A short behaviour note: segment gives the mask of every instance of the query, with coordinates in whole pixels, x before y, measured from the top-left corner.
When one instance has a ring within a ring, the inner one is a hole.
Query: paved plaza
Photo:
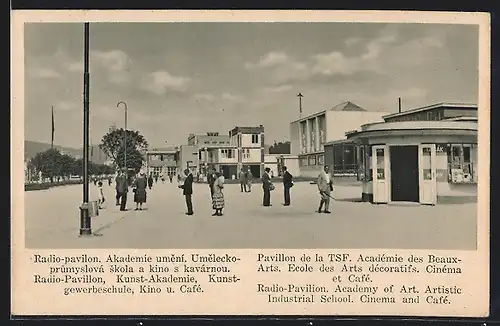
[[[361,189],[351,185],[338,185],[334,193],[337,200],[331,204],[331,215],[315,213],[318,203],[318,194],[316,186],[306,182],[297,183],[292,189],[292,206],[282,207],[282,186],[277,184],[276,190],[272,192],[272,207],[262,207],[262,191],[259,184],[255,185],[251,193],[241,193],[238,184],[228,184],[225,188],[226,207],[222,217],[212,217],[209,187],[205,184],[195,184],[193,200],[195,216],[186,216],[184,198],[176,183],[158,182],[148,193],[147,211],[134,211],[133,195],[130,191],[127,205],[130,211],[120,212],[114,204],[114,185],[103,187],[107,204],[97,217],[92,218],[92,229],[95,235],[88,237],[79,237],[79,207],[82,196],[82,185],[58,187],[47,190],[25,192],[25,211],[26,247],[31,248],[135,248],[139,249],[178,248],[211,248],[215,249],[232,248],[346,248],[429,249],[443,249],[472,250],[476,248],[476,204],[442,204],[434,207],[409,204],[383,205],[357,202],[352,198],[359,198]],[[91,199],[97,197],[97,186],[90,184]]]

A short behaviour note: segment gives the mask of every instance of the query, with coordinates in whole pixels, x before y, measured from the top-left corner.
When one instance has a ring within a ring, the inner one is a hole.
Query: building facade
[[[383,121],[382,117],[389,112],[369,112],[355,104],[351,102],[344,102],[330,109],[319,112],[292,122],[290,135],[291,141],[291,155],[298,156],[300,176],[311,177],[316,177],[323,167],[327,163],[325,159],[325,145],[330,142],[337,141],[336,149],[339,153],[338,157],[344,157],[344,162],[331,163],[334,169],[336,174],[341,174],[355,171],[356,163],[353,154],[355,145],[347,141],[346,146],[342,146],[342,141],[346,139],[345,133],[351,130],[358,128],[360,124],[379,121]],[[341,153],[342,149],[346,151]]]
[[[168,148],[158,148],[146,151],[145,169],[146,169],[148,175],[152,174],[153,176],[158,177],[162,176],[166,177],[169,175],[177,175],[177,149],[173,147]]]
[[[478,163],[477,146],[477,106],[470,104],[459,104],[442,103],[384,116],[384,122],[366,124],[357,129],[346,134],[348,139],[356,144],[358,167],[358,180],[362,181],[362,199],[375,203],[386,203],[402,201],[433,205],[437,203],[456,200],[463,201],[477,200]]]
[[[242,169],[249,169],[254,177],[258,178],[263,174],[265,167],[265,145],[264,126],[261,125],[257,127],[236,127],[229,131],[230,140],[230,144],[235,147],[237,170],[236,176]]]
[[[184,170],[189,169],[195,176],[200,172],[199,165],[199,147],[196,145],[182,145],[177,148],[176,154],[177,152],[177,173],[183,176],[184,174]]]

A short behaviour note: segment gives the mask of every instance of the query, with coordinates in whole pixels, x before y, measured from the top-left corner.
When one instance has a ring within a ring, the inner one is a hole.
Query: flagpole
[[[54,147],[54,135],[55,131],[54,118],[54,106],[52,106],[51,119],[51,149],[55,148]]]
[[[83,128],[83,136],[84,134],[83,143],[83,202],[80,208],[80,236],[87,236],[92,234],[91,227],[91,221],[89,213],[89,177],[88,173],[89,163],[89,88],[90,77],[89,74],[89,24],[87,21],[84,25],[84,97]]]

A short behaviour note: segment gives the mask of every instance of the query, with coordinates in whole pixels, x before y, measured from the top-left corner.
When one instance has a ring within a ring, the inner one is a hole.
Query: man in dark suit
[[[270,168],[265,168],[265,172],[262,176],[263,192],[263,206],[267,207],[271,206],[270,200],[271,182],[271,178],[269,174],[270,172]]]
[[[215,182],[216,178],[215,175],[215,171],[214,169],[210,169],[207,176],[207,181],[209,185],[210,190],[211,198],[213,198],[214,191],[213,190],[213,186]]]
[[[184,184],[179,186],[183,190],[183,194],[185,197],[186,204],[187,208],[187,212],[186,215],[194,215],[192,203],[193,186],[193,176],[190,170],[186,169],[184,172],[186,176],[186,178],[184,182]]]
[[[282,172],[283,176],[284,196],[284,206],[290,206],[290,200],[291,202],[290,195],[290,189],[293,185],[293,178],[291,174],[287,171],[287,167],[283,165]]]
[[[116,181],[117,200],[117,204],[121,205],[120,206],[120,211],[126,211],[126,207],[128,188],[128,182],[126,174],[122,171],[116,178],[115,183]]]

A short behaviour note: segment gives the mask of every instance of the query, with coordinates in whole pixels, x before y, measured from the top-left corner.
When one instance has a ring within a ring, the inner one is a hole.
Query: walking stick
[[[334,200],[337,200],[335,198],[325,192],[321,192],[320,190],[320,194],[324,194],[323,193],[329,197],[330,198]]]

